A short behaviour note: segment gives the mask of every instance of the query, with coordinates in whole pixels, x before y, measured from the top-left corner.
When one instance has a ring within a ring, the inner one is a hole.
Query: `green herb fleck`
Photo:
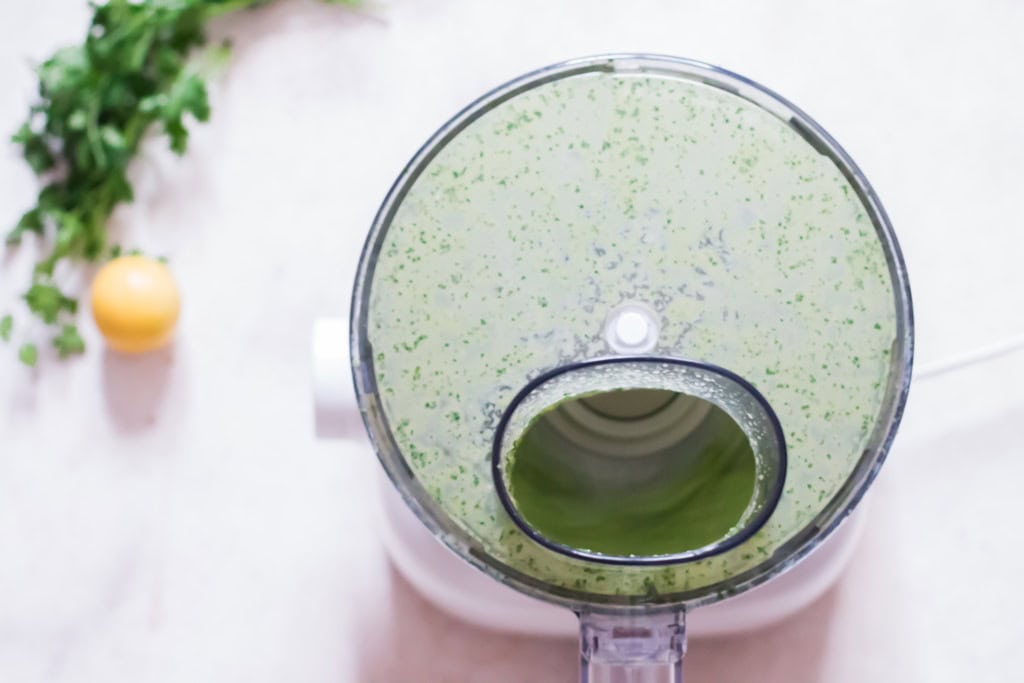
[[[36,283],[30,287],[23,297],[31,311],[49,325],[56,322],[59,315],[63,310],[73,315],[77,310],[77,302],[73,299],[64,295],[56,286],[50,284]]]
[[[18,355],[20,361],[24,364],[30,367],[35,367],[37,360],[38,354],[36,346],[30,343],[26,343],[19,348]]]
[[[65,358],[71,355],[83,353],[85,349],[84,341],[79,334],[77,328],[73,325],[63,325],[60,333],[53,338],[52,342],[58,353],[61,358]]]

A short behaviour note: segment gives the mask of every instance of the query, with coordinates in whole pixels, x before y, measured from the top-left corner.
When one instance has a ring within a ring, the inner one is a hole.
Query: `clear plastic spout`
[[[682,661],[686,648],[685,614],[682,608],[674,611],[625,613],[599,613],[584,611],[579,613],[581,678],[582,683],[683,683]]]

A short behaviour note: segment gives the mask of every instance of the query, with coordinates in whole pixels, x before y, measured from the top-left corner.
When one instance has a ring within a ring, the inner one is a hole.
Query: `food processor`
[[[718,633],[745,620],[731,605],[746,605],[749,624],[760,625],[812,599],[832,581],[852,549],[859,528],[846,521],[867,491],[894,437],[910,385],[913,339],[910,292],[899,248],[884,210],[858,167],[822,128],[788,101],[748,79],[707,64],[665,56],[605,55],[564,62],[520,77],[486,94],[450,119],[413,157],[387,195],[367,238],[356,276],[347,345],[339,321],[323,321],[315,332],[318,422],[323,431],[351,424],[356,405],[390,482],[383,493],[391,554],[415,586],[457,602],[462,575],[466,589],[491,596],[478,623],[516,621],[527,632],[531,615],[559,614],[556,632],[576,613],[583,681],[681,681],[688,620],[718,611],[706,630]],[[355,395],[345,380],[350,362]]]

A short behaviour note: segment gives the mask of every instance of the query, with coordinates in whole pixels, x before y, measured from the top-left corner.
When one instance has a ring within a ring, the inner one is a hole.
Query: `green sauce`
[[[675,554],[703,547],[732,534],[750,503],[754,488],[755,464],[752,447],[740,427],[721,409],[713,406],[696,431],[680,442],[645,455],[614,455],[589,451],[574,443],[561,432],[552,416],[565,405],[560,403],[532,421],[515,447],[510,460],[510,491],[519,512],[530,525],[548,539],[573,548],[617,556]],[[567,402],[587,401],[576,397]]]
[[[783,119],[732,93],[665,74],[590,73],[541,83],[487,110],[440,148],[413,180],[379,244],[367,305],[366,333],[382,416],[410,471],[441,513],[496,561],[538,582],[596,594],[636,596],[698,590],[773,561],[774,554],[810,524],[857,467],[893,386],[890,352],[897,337],[897,312],[886,255],[866,207],[841,171]],[[766,397],[784,428],[789,457],[785,489],[771,520],[748,542],[713,558],[667,567],[617,567],[577,561],[529,541],[504,511],[491,478],[490,453],[499,417],[519,390],[539,373],[571,362],[609,355],[602,329],[608,311],[626,301],[646,302],[661,316],[657,354],[710,361],[746,378]]]

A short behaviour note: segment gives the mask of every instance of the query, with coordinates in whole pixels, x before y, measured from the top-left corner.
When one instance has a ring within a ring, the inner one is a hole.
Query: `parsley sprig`
[[[211,17],[264,4],[270,0],[109,0],[102,4],[92,4],[93,16],[83,45],[60,49],[38,67],[39,100],[31,106],[28,118],[12,138],[28,163],[44,182],[35,206],[27,211],[5,238],[9,247],[20,243],[30,234],[46,241],[44,255],[36,265],[30,286],[23,297],[32,314],[58,330],[51,341],[61,357],[83,352],[85,346],[74,324],[78,300],[59,286],[54,277],[56,266],[65,259],[96,261],[109,256],[105,223],[116,206],[134,199],[127,168],[148,131],[156,125],[169,139],[170,148],[179,155],[185,152],[188,139],[187,118],[205,122],[210,116],[210,106],[202,72],[189,58],[193,50],[205,44],[204,27]],[[24,343],[19,350],[19,358],[29,366],[35,365],[39,353],[32,343]],[[14,323],[9,314],[0,319],[0,340],[10,340]],[[215,52],[226,57],[227,45]]]

